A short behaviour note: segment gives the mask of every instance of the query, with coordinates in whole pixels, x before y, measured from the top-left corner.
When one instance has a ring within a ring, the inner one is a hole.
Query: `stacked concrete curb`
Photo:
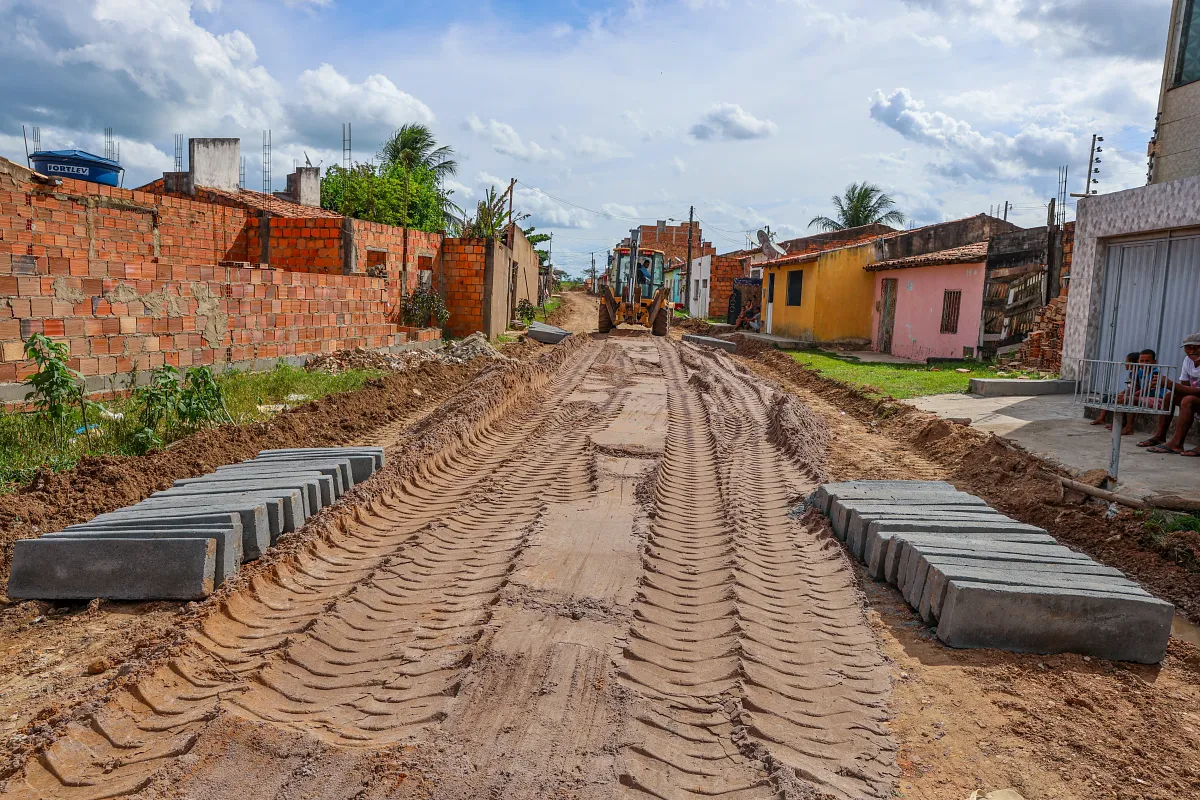
[[[263,450],[253,459],[220,468],[202,477],[184,479],[138,503],[36,539],[15,541],[7,595],[14,599],[89,600],[95,598],[134,600],[203,598],[236,574],[241,564],[261,557],[283,534],[299,529],[308,519],[384,466],[383,449],[376,447]]]
[[[702,346],[724,350],[728,352],[736,352],[737,348],[737,343],[733,341],[711,337],[692,334],[685,334],[682,338],[684,342]]]
[[[929,481],[854,481],[821,485],[807,502],[829,517],[834,533],[874,579],[894,584],[926,623],[936,624],[938,639],[955,648],[988,648],[1041,653],[1073,652],[1112,660],[1157,663],[1163,660],[1169,637],[1175,607],[1150,595],[1118,571],[1060,544],[1044,530],[1003,516],[977,497],[957,490],[948,483]]]

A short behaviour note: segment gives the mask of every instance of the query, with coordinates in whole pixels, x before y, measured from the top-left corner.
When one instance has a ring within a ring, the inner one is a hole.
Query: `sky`
[[[389,3],[331,0],[0,0],[0,27],[8,34],[0,58],[0,155],[24,162],[23,127],[39,126],[44,149],[79,148],[103,154],[103,128],[112,127],[131,188],[174,168],[174,135],[241,138],[249,188],[262,188],[262,131],[271,129],[274,188],[279,191],[294,162],[341,163],[342,123],[353,124],[353,159],[369,161],[386,135],[404,122],[422,122],[457,153],[460,170],[449,185],[459,205],[471,209],[488,187],[518,179],[514,205],[540,230],[554,233],[554,261],[577,275],[638,223],[687,220],[690,206],[719,252],[738,249],[762,226],[781,239],[804,235],[813,216],[832,213],[830,198],[853,181],[871,181],[889,192],[913,225],[977,215],[1011,202],[1010,220],[1027,227],[1046,223],[1046,204],[1057,192],[1059,166],[1069,166],[1069,191],[1082,192],[1092,134],[1105,136],[1095,189],[1106,193],[1146,183],[1146,149],[1156,111],[1171,0],[405,0]]]

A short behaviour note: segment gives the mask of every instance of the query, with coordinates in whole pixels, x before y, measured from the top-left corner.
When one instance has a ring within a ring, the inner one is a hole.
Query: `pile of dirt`
[[[978,495],[1008,516],[1042,527],[1064,543],[1129,574],[1159,596],[1174,603],[1187,617],[1200,622],[1200,573],[1188,568],[1200,558],[1200,535],[1184,531],[1164,539],[1150,532],[1146,513],[1123,508],[1110,520],[1107,503],[1062,488],[1057,477],[1070,477],[1066,471],[1004,438],[950,422],[893,399],[873,399],[854,386],[828,378],[774,349],[743,339],[738,354],[747,354],[771,376],[814,392],[869,425],[875,430],[913,450],[944,469],[948,480],[962,490]]]
[[[703,319],[699,318],[687,317],[688,318],[678,319],[673,322],[674,327],[687,332],[699,335],[709,335],[713,327],[710,323]]]
[[[423,362],[403,372],[372,380],[361,390],[333,395],[301,405],[265,421],[238,426],[231,425],[205,430],[142,457],[113,455],[84,457],[74,469],[58,473],[41,473],[26,489],[0,498],[0,581],[7,582],[13,540],[39,536],[140,501],[154,492],[169,488],[175,480],[205,474],[220,466],[253,457],[259,450],[274,447],[310,447],[342,444],[370,430],[385,425],[460,389],[484,364]]]
[[[304,368],[309,372],[324,372],[336,375],[351,370],[369,370],[395,372],[407,370],[427,363],[463,364],[480,357],[491,359],[502,359],[506,357],[492,345],[484,334],[477,332],[460,340],[448,341],[439,349],[417,349],[394,353],[358,348],[321,355],[309,361]]]

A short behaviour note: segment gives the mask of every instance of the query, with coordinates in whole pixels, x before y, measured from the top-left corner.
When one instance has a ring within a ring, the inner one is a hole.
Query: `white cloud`
[[[547,195],[539,189],[522,186],[517,186],[514,197],[514,209],[519,212],[529,213],[533,224],[542,227],[552,227],[572,229],[587,229],[592,227],[590,215],[581,209],[566,207]]]
[[[474,189],[453,179],[445,179],[443,183],[444,188],[453,192],[459,197],[464,198],[472,198],[474,195]]]
[[[608,160],[624,158],[629,158],[632,154],[622,146],[598,137],[582,135],[573,147],[574,154],[581,157],[598,160]]]
[[[360,134],[369,134],[368,138],[378,140],[405,123],[431,124],[435,116],[426,104],[400,89],[383,74],[370,74],[360,83],[354,83],[326,62],[315,69],[305,70],[297,78],[295,99],[287,104],[295,129],[307,135],[332,137],[340,121],[349,121],[360,127]]]
[[[941,150],[949,155],[949,162],[941,166],[942,173],[980,179],[1001,177],[1016,178],[1030,171],[1048,171],[1064,163],[1070,163],[1078,157],[1081,141],[1079,134],[1073,130],[1029,124],[1013,136],[999,131],[987,134],[975,130],[969,123],[954,118],[940,111],[930,111],[905,88],[900,88],[887,95],[878,89],[870,100],[870,116],[893,129],[909,140]]]
[[[943,35],[935,35],[927,37],[913,32],[911,36],[921,46],[939,50],[948,51],[952,48],[950,41]]]
[[[686,172],[688,167],[687,163],[677,156],[673,156],[670,163],[673,170],[677,175],[682,175]]]
[[[740,105],[728,103],[719,103],[712,106],[699,122],[690,128],[691,135],[700,140],[744,140],[764,138],[771,136],[778,132],[778,126],[771,120],[760,120],[744,110]]]
[[[601,210],[610,215],[619,217],[638,218],[639,214],[637,208],[631,205],[627,205],[615,203],[606,203],[600,206]]]
[[[490,142],[495,152],[524,161],[536,162],[559,161],[564,160],[564,154],[556,148],[546,148],[533,141],[525,142],[512,125],[491,119],[485,124],[477,115],[471,114],[465,122],[464,128]]]

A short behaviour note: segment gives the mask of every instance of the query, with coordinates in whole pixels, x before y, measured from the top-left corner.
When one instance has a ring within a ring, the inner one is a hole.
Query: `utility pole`
[[[591,276],[593,283],[592,289],[593,293],[597,293],[597,278],[595,260],[595,255],[594,251],[591,255]]]
[[[513,221],[513,197],[516,178],[511,178],[508,190],[509,200],[508,215],[509,225],[507,241],[510,252],[513,247],[515,240],[515,232],[512,227],[516,224]]]
[[[1005,201],[1003,213],[1003,221],[1007,221],[1008,212],[1011,205],[1009,201]]]
[[[686,269],[687,279],[685,284],[684,301],[685,309],[690,315],[690,304],[692,280],[692,249],[694,217],[694,205],[689,208],[689,223],[687,246],[687,256]]]

